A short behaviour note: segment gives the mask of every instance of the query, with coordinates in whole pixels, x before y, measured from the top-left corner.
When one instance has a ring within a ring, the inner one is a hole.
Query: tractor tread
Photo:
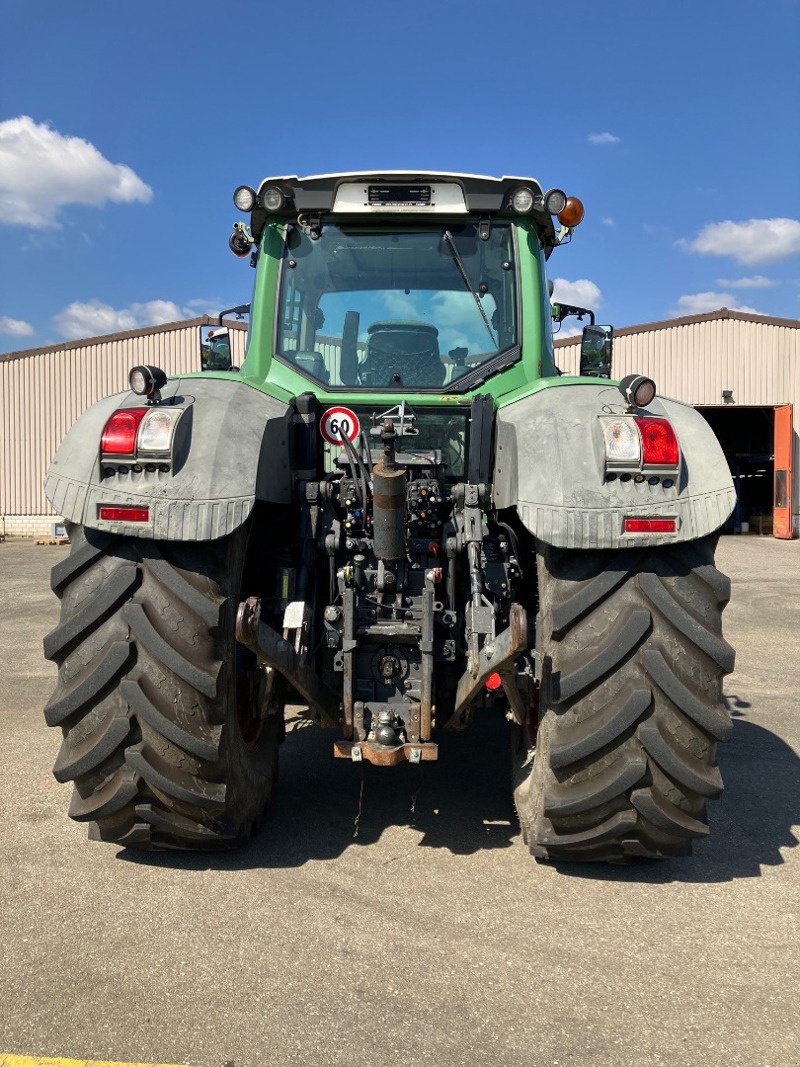
[[[87,706],[98,701],[103,691],[119,676],[123,673],[132,656],[132,647],[128,642],[114,641],[107,647],[100,662],[84,680],[63,692],[60,683],[44,710],[45,722],[50,726],[58,725]]]
[[[606,642],[588,662],[568,673],[564,673],[553,679],[554,701],[560,703],[570,700],[596,684],[599,680],[617,669],[623,661],[631,655],[649,630],[651,625],[651,616],[648,610],[635,610],[626,618],[622,624],[616,623],[609,629],[609,636]]]
[[[137,567],[131,563],[122,563],[102,584],[99,589],[86,599],[82,606],[61,623],[43,639],[45,657],[52,660],[64,655],[69,648],[74,647],[89,630],[95,629],[107,614],[129,594],[132,588],[138,582],[139,575]]]
[[[257,745],[246,747],[237,724],[237,670],[254,670],[248,684],[251,701],[263,699],[262,676],[254,661],[242,668],[234,631],[235,609],[240,600],[251,522],[227,538],[209,543],[156,543],[70,527],[71,555],[56,567],[52,582],[61,600],[61,621],[45,640],[45,653],[58,664],[58,680],[44,714],[47,724],[60,727],[64,737],[53,770],[56,780],[75,783],[68,813],[77,821],[89,823],[89,838],[139,849],[231,847],[248,840],[269,799],[276,776],[280,715],[269,715]]]
[[[693,841],[707,837],[706,800],[720,796],[724,787],[716,759],[717,744],[731,737],[732,723],[721,702],[723,676],[733,668],[734,652],[722,636],[721,612],[730,595],[730,583],[713,565],[716,536],[676,546],[615,552],[560,550],[538,543],[537,661],[540,666],[540,718],[536,739],[522,726],[514,733],[515,799],[524,839],[536,857],[554,862],[600,861],[629,862],[639,857],[664,858],[687,855]]]
[[[636,751],[625,751],[615,762],[596,775],[577,782],[557,783],[552,781],[545,787],[544,802],[544,813],[549,817],[556,815],[573,815],[588,811],[626,792],[641,779],[646,769],[646,761],[643,755]]]
[[[77,551],[67,556],[52,568],[50,582],[52,591],[58,595],[85,570],[96,561],[99,556],[105,553],[106,549],[113,541],[113,536],[99,531],[93,531],[92,540],[83,542]]]
[[[222,727],[203,724],[195,724],[195,733],[191,733],[161,713],[148,697],[137,680],[125,679],[120,686],[121,695],[138,718],[149,724],[153,729],[182,749],[206,761],[214,761],[218,759],[220,750],[219,743]]]
[[[109,716],[103,728],[91,733],[76,745],[71,745],[69,733],[64,739],[53,769],[53,774],[57,781],[64,783],[80,776],[97,767],[112,754],[127,737],[131,726],[129,718],[126,714],[116,713]]]
[[[675,781],[691,792],[709,798],[719,797],[724,789],[719,769],[715,766],[704,763],[684,749],[678,751],[678,747],[667,739],[659,728],[657,717],[638,726],[637,734],[647,754]]]
[[[643,652],[642,661],[649,677],[678,709],[716,740],[725,741],[730,739],[733,725],[729,715],[721,704],[715,706],[709,701],[703,701],[690,690],[678,677],[668,664],[659,650],[654,649]]]
[[[691,816],[686,812],[659,795],[655,790],[648,788],[636,790],[631,794],[631,802],[640,814],[655,826],[675,836],[700,839],[709,835],[709,828],[707,824]]]
[[[138,777],[133,770],[123,766],[103,785],[86,797],[82,796],[76,785],[69,808],[69,816],[78,821],[98,820],[102,817],[114,814],[122,809],[136,796],[138,789]]]
[[[181,770],[180,781],[159,770],[149,761],[144,751],[144,742],[125,748],[125,760],[127,765],[133,768],[148,785],[174,799],[189,804],[208,809],[223,809],[225,804],[226,788],[225,783],[214,783],[205,781],[198,776]]]
[[[560,733],[558,739],[551,742],[550,753],[551,766],[560,768],[598,751],[610,744],[632,727],[647,711],[652,701],[652,692],[648,689],[641,688],[634,691],[625,702],[621,704],[619,695],[615,695],[612,701],[588,718],[573,726],[566,726]]]
[[[219,664],[215,665],[216,669],[212,672],[197,666],[182,655],[165,640],[155,628],[148,618],[144,608],[140,603],[130,602],[123,609],[123,616],[130,626],[132,634],[139,644],[171,671],[205,696],[212,698],[216,695]]]

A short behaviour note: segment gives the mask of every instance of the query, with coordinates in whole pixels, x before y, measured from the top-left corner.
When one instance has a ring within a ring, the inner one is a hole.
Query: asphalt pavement
[[[785,1066],[800,1061],[797,990],[800,986],[800,706],[800,544],[755,537],[722,538],[717,560],[733,580],[733,599],[725,614],[726,636],[737,649],[737,670],[725,682],[735,733],[719,755],[727,792],[711,808],[711,835],[690,858],[638,866],[552,867],[535,863],[522,845],[510,797],[507,743],[503,723],[483,714],[471,730],[443,741],[439,763],[388,770],[331,759],[331,734],[309,727],[295,708],[271,812],[249,850],[224,856],[163,854],[148,857],[85,839],[85,829],[66,818],[70,787],[57,784],[50,772],[61,738],[43,722],[42,710],[53,684],[53,666],[42,659],[41,639],[58,617],[47,574],[67,549],[13,541],[0,546],[0,1053],[187,1064],[191,1067],[322,1065],[661,1065]]]

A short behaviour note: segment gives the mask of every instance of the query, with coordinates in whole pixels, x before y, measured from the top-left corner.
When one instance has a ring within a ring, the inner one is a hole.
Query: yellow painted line
[[[0,1067],[187,1067],[184,1065],[126,1063],[107,1061],[99,1061],[82,1059],[78,1060],[72,1059],[22,1056],[0,1053]]]

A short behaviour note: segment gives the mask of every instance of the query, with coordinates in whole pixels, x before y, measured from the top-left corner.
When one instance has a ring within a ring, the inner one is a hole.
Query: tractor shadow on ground
[[[332,860],[350,848],[373,845],[390,826],[408,827],[420,834],[419,846],[448,849],[454,854],[464,855],[518,844],[519,829],[511,795],[508,726],[499,711],[476,711],[472,725],[463,732],[438,736],[439,760],[418,765],[401,764],[390,769],[333,758],[333,742],[337,733],[316,728],[293,708],[287,714],[287,738],[280,752],[280,774],[270,808],[258,831],[245,848],[234,852],[210,853],[140,853],[124,848],[118,858],[153,865],[199,869],[292,868],[313,860]]]
[[[124,848],[118,855],[121,860],[191,870],[234,870],[299,867],[310,861],[334,859],[350,848],[374,845],[390,826],[410,827],[421,835],[418,846],[448,849],[452,854],[469,855],[486,849],[523,848],[511,796],[509,743],[506,722],[495,712],[479,712],[466,732],[441,737],[439,762],[383,769],[332,758],[333,733],[312,727],[302,714],[289,713],[287,740],[281,751],[281,773],[269,813],[247,847],[231,853],[138,853]],[[715,883],[760,876],[762,867],[783,864],[781,849],[798,845],[791,828],[800,821],[800,758],[774,733],[744,718],[749,704],[736,696],[725,698],[734,720],[733,740],[720,747],[720,762],[726,789],[721,799],[710,804],[711,837],[695,843],[694,855],[673,860],[636,862],[630,865],[564,864],[554,869],[563,875],[601,881],[663,884],[672,882]],[[536,864],[531,860],[531,876],[536,878]]]

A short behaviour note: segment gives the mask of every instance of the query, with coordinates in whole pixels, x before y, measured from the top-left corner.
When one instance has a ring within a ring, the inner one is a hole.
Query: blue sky
[[[548,268],[562,298],[596,306],[600,320],[620,326],[729,306],[800,319],[800,13],[797,0],[611,0],[561,5],[515,0],[496,5],[470,0],[422,5],[368,2],[150,2],[7,0],[3,5],[4,50],[0,76],[0,352],[216,310],[249,299],[253,272],[227,250],[236,184],[256,184],[266,175],[394,167],[527,175],[581,197],[588,213],[571,246],[556,250]]]

